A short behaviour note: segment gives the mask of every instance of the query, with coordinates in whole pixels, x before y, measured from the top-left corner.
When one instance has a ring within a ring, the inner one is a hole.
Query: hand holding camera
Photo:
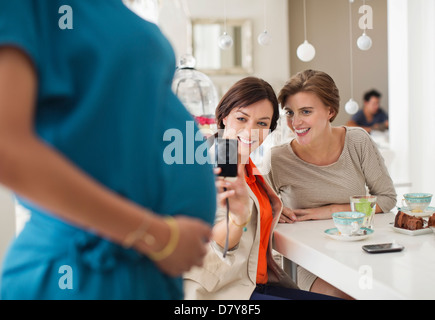
[[[229,210],[232,214],[234,220],[242,223],[247,220],[249,213],[249,196],[245,180],[244,165],[238,164],[238,139],[227,139],[217,138],[215,146],[215,157],[216,167],[214,172],[218,177],[216,181],[216,187],[218,191],[218,205],[225,207],[227,198],[229,201]]]
[[[238,163],[238,139],[223,139],[217,138],[215,145],[215,159],[216,167],[214,172],[217,176],[216,183],[216,187],[218,192],[217,201],[219,206],[226,208],[226,221],[215,226],[214,231],[214,237],[216,242],[224,248],[223,255],[225,259],[228,250],[235,246],[240,241],[243,231],[246,231],[246,226],[250,220],[249,201],[249,196],[245,179],[245,166]]]

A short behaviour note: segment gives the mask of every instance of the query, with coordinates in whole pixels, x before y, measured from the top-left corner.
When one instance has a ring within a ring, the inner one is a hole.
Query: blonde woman
[[[306,70],[297,74],[290,79],[281,90],[278,98],[282,108],[286,111],[288,127],[296,134],[290,143],[272,148],[270,157],[265,158],[270,161],[266,166],[269,172],[267,176],[272,186],[282,199],[284,206],[281,222],[292,222],[317,219],[330,219],[333,212],[350,211],[350,195],[366,194],[366,186],[372,195],[377,196],[377,212],[388,212],[396,205],[396,193],[383,159],[374,143],[366,131],[360,128],[336,127],[331,124],[339,112],[339,91],[331,77],[322,71]],[[302,273],[298,273],[298,284],[302,289],[347,298],[348,296],[317,277],[302,269]]]

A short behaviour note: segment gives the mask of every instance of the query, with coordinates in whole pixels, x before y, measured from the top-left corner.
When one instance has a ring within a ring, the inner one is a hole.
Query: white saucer
[[[345,241],[359,241],[365,239],[371,235],[374,231],[374,230],[366,228],[362,228],[360,229],[360,233],[353,235],[344,235],[339,232],[337,228],[332,228],[324,231],[325,234],[329,237],[336,240]]]
[[[434,212],[435,214],[435,208],[433,207],[428,207],[422,212],[413,212],[407,207],[400,207],[397,209],[409,215],[411,215],[417,217],[430,217]]]
[[[411,230],[400,228],[394,226],[394,223],[391,223],[390,226],[394,231],[400,233],[413,236],[425,234],[433,233],[435,230],[433,232],[433,227],[426,227],[422,229],[415,230]]]

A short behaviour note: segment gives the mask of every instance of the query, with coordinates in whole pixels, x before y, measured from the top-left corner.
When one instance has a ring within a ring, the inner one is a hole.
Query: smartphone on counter
[[[380,244],[366,245],[362,246],[363,250],[369,253],[379,253],[394,252],[398,252],[404,250],[404,246],[401,245],[396,243],[385,243],[384,244]]]
[[[238,161],[238,140],[234,139],[229,139],[217,138],[215,144],[215,166],[222,168],[221,172],[218,176],[229,177],[236,177],[238,169],[237,167]]]

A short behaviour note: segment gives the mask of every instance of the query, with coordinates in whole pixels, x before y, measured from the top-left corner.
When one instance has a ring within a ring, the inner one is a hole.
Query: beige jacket
[[[223,259],[223,248],[213,241],[210,242],[208,252],[206,256],[202,267],[194,267],[189,272],[184,275],[184,285],[185,299],[203,299],[207,300],[236,299],[249,299],[256,286],[256,278],[259,248],[260,242],[260,216],[258,213],[259,204],[255,195],[247,185],[250,194],[252,215],[251,220],[238,245],[227,253],[226,257]],[[268,272],[268,279],[269,283],[278,283],[282,286],[292,288],[297,288],[296,284],[287,275],[278,264],[273,260],[271,247],[273,232],[271,232],[267,256]],[[281,201],[271,187],[266,183],[260,183],[266,191],[270,199],[273,217],[272,230],[276,227],[283,207]],[[216,216],[216,222],[226,218],[226,208],[218,208]]]

